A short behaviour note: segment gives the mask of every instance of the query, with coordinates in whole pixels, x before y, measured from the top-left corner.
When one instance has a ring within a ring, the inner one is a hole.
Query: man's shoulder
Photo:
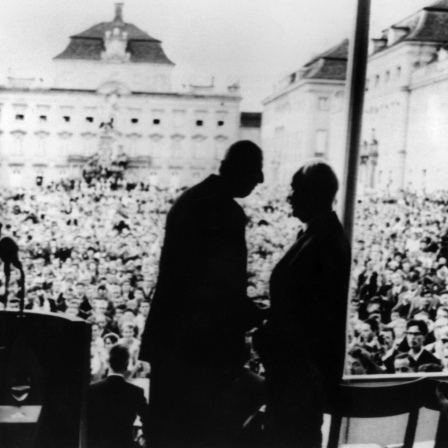
[[[337,243],[344,246],[349,245],[349,241],[347,237],[336,213],[333,210],[332,212],[324,215],[309,225],[309,229],[305,233],[310,239],[320,244],[325,243],[323,244]]]
[[[143,391],[142,387],[136,385],[126,381],[125,383],[127,388],[135,394],[142,395],[144,395],[144,391]]]
[[[213,196],[219,193],[222,189],[220,181],[218,176],[215,175],[211,175],[206,178],[200,182],[188,188],[177,197],[175,204],[180,202],[181,203],[185,201],[193,201],[208,197]]]
[[[123,378],[123,380],[120,385],[119,387],[123,388],[126,394],[134,396],[134,397],[138,395],[144,396],[143,390],[142,388],[131,383]]]
[[[314,245],[318,256],[323,256],[327,259],[331,259],[332,256],[339,260],[343,259],[349,262],[351,255],[350,243],[336,214],[332,212],[323,224],[310,234],[310,244]]]
[[[95,397],[103,393],[103,391],[107,389],[108,387],[107,383],[107,379],[104,379],[99,381],[89,384],[87,393],[89,397]]]
[[[425,349],[423,349],[418,358],[418,362],[421,363],[440,363],[440,360],[427,350]]]
[[[89,390],[98,390],[107,387],[109,387],[123,383],[126,380],[120,375],[110,375],[105,378],[99,381],[90,384],[89,386]]]
[[[174,203],[169,212],[171,216],[186,212],[187,210],[191,212],[195,207],[198,204],[205,201],[211,201],[218,196],[218,191],[216,185],[216,181],[213,180],[212,176],[210,176],[197,184],[190,187],[184,191],[175,199]]]
[[[92,396],[103,393],[106,390],[117,389],[129,391],[129,393],[139,394],[143,394],[142,388],[131,383],[127,381],[122,377],[117,375],[112,375],[100,381],[90,384],[88,389],[88,393]]]
[[[394,360],[396,356],[400,353],[399,350],[395,349],[393,349],[392,352],[389,353],[388,356],[385,357],[383,361],[386,362],[390,361],[389,362]]]
[[[242,208],[226,191],[219,176],[211,175],[199,183],[189,188],[180,195],[175,201],[170,211],[171,218],[182,216],[186,217],[191,216],[196,216],[200,217],[214,215],[218,217],[239,217],[245,221],[245,214]]]

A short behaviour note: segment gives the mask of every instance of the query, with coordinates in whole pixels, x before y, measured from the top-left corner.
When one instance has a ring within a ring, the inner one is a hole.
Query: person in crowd
[[[421,291],[419,296],[415,298],[415,300],[412,305],[409,312],[409,316],[412,320],[415,316],[422,311],[426,311],[428,313],[428,317],[432,320],[434,320],[436,315],[438,304],[438,300],[434,297],[434,293],[432,288],[426,288]]]
[[[448,305],[448,290],[444,289],[442,289],[439,293],[439,302],[441,307],[447,307]]]
[[[380,349],[380,344],[378,340],[379,326],[378,319],[370,318],[361,323],[359,332],[360,334],[357,342],[355,343],[363,347],[367,350],[372,353],[377,353]]]
[[[97,297],[100,299],[107,300],[109,299],[108,290],[105,284],[103,284],[107,281],[106,277],[100,277],[99,280],[100,283],[97,289]]]
[[[219,399],[244,371],[245,332],[261,323],[262,314],[247,296],[247,251],[245,233],[247,218],[242,208],[233,198],[246,198],[257,185],[263,182],[262,153],[259,147],[250,141],[238,141],[229,148],[221,164],[218,175],[212,175],[183,193],[175,202],[168,214],[156,289],[142,339],[140,358],[151,363],[151,385],[150,398],[151,446],[202,447],[224,444],[221,427],[223,423],[213,418],[219,411]]]
[[[397,305],[400,295],[406,292],[407,289],[404,283],[404,275],[402,271],[398,269],[392,273],[391,277],[392,287],[386,294],[383,298],[383,300],[386,310],[389,314],[396,305]]]
[[[439,307],[437,310],[436,315],[436,319],[443,318],[448,318],[448,307],[444,306],[441,303]]]
[[[402,318],[398,318],[391,321],[388,325],[388,327],[392,328],[395,336],[393,345],[395,349],[399,352],[406,352],[409,350],[409,346],[406,335],[406,329],[407,321]]]
[[[442,372],[443,370],[443,366],[440,364],[428,363],[430,364],[424,364],[418,367],[418,372],[425,372],[429,373]]]
[[[448,318],[444,317],[440,317],[435,321],[433,333],[434,337],[434,342],[425,345],[424,348],[440,360],[442,359],[443,353],[443,344],[441,339],[445,332],[445,329],[448,329]]]
[[[366,303],[374,296],[375,296],[378,290],[378,274],[374,261],[370,259],[367,263],[363,272],[359,275],[358,282],[359,298],[362,303]]]
[[[442,345],[441,359],[441,363],[443,367],[443,371],[446,372],[448,371],[448,327],[444,327],[441,331],[440,340],[440,342]]]
[[[367,319],[375,319],[379,324],[383,322],[384,316],[384,311],[383,304],[379,296],[375,296],[370,299],[366,305],[366,313]]]
[[[117,306],[114,310],[114,314],[110,324],[110,331],[113,332],[117,334],[121,334],[121,328],[124,321],[123,322],[123,318],[125,311],[128,309],[125,304]]]
[[[126,346],[129,351],[130,355],[130,359],[128,369],[132,377],[135,373],[138,367],[138,358],[140,347],[140,340],[135,337],[136,331],[136,327],[133,323],[129,322],[125,322],[122,326],[122,336],[119,340],[119,344]]]
[[[110,372],[106,379],[90,385],[87,395],[87,440],[89,448],[134,448],[133,425],[137,416],[141,418],[144,435],[147,431],[147,405],[142,388],[129,383],[125,379],[126,370],[129,362],[129,353],[126,347],[118,344],[112,347],[109,352],[109,360]]]
[[[57,307],[58,311],[62,311],[63,312],[68,308],[68,304],[74,299],[76,299],[73,286],[70,283],[65,289],[63,293],[59,298],[58,302],[57,303]]]
[[[394,373],[394,361],[396,356],[399,352],[394,348],[394,344],[395,334],[392,328],[388,327],[385,327],[380,330],[378,338],[380,349],[375,358],[376,364],[379,365],[383,373]]]
[[[386,268],[383,272],[379,274],[377,281],[377,287],[376,296],[379,298],[384,297],[382,298],[386,297],[393,286],[392,281],[392,270],[388,268]],[[383,308],[385,304],[383,303]]]
[[[99,330],[99,334],[102,339],[106,334],[110,333],[108,326],[108,319],[106,315],[105,315],[100,314],[93,317],[93,322],[97,324]]]
[[[65,304],[65,308],[64,313],[69,314],[74,317],[81,317],[82,319],[82,314],[79,307],[80,305],[79,299],[74,296],[70,299],[67,299]]]
[[[119,343],[119,337],[114,333],[109,333],[104,336],[103,335],[104,348],[109,352],[112,347],[116,344]]]
[[[406,333],[408,342],[410,349],[408,353],[415,361],[417,370],[421,365],[426,364],[440,364],[440,360],[423,348],[424,339],[427,334],[428,330],[427,326],[425,322],[421,320],[414,320],[416,319],[408,321],[407,325],[407,329]]]
[[[86,289],[84,289],[84,283],[80,282],[77,285],[78,296],[80,299],[80,304],[79,308],[80,312],[80,317],[86,320],[93,316],[94,312],[94,301],[90,290],[88,294]]]
[[[146,301],[151,301],[154,293],[154,284],[152,280],[148,278],[144,278],[142,286],[142,290]]]
[[[417,365],[415,360],[412,356],[407,353],[399,353],[395,358],[394,363],[394,367],[395,373],[411,373],[416,371],[417,369]]]
[[[138,331],[140,338],[143,333],[146,321],[149,314],[150,308],[150,302],[146,300],[142,300],[139,305],[138,309],[138,313],[135,319],[135,323],[137,326],[139,331]]]
[[[91,356],[91,381],[95,382],[101,379],[104,373],[106,366],[106,353],[103,340],[101,337],[100,328],[97,323],[93,322],[91,326],[91,344],[90,348]],[[68,308],[69,311],[72,308]]]
[[[101,329],[97,322],[95,322],[91,324],[91,332],[92,338],[91,342],[94,349],[99,350],[104,348],[104,346],[101,334]]]
[[[121,325],[122,328],[125,324],[131,324],[134,328],[134,336],[137,336],[138,332],[138,330],[136,327],[136,313],[134,309],[130,308],[125,308],[122,315],[120,319]]]
[[[110,285],[110,299],[112,303],[114,308],[115,308],[120,305],[125,304],[125,299],[122,295],[121,287],[117,284],[114,283]]]
[[[109,316],[108,307],[109,304],[107,300],[103,298],[98,297],[95,302],[95,316],[102,315]]]
[[[330,399],[342,376],[345,351],[345,326],[351,253],[349,243],[335,212],[332,208],[338,188],[338,180],[332,168],[322,161],[312,161],[305,164],[297,171],[292,180],[292,190],[288,199],[295,217],[305,224],[306,229],[300,231],[296,241],[274,268],[270,281],[271,310],[270,325],[270,349],[265,357],[268,390],[267,407],[267,426],[272,446],[295,447],[320,447],[322,443],[321,427],[323,420],[323,409],[325,398]]]
[[[383,373],[380,367],[376,364],[372,358],[372,354],[367,351],[361,347],[355,346],[349,352],[347,358],[346,370],[348,374],[353,375],[366,375]]]
[[[416,300],[421,296],[420,295],[422,288],[419,283],[421,278],[417,272],[414,272],[409,275],[407,282],[407,290],[399,295],[398,301],[396,305],[394,306],[393,311],[399,311],[400,315],[404,316],[408,319],[411,310],[415,305]]]

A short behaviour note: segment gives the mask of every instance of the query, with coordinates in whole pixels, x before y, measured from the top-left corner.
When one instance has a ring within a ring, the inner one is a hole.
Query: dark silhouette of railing
[[[403,448],[411,448],[414,444],[420,409],[425,408],[440,412],[436,391],[440,382],[430,378],[422,378],[403,383],[391,385],[383,385],[379,382],[374,385],[341,385],[339,389],[336,404],[328,411],[331,415],[331,423],[327,448],[338,448],[343,418],[382,418],[408,414],[407,422],[403,442]],[[435,443],[434,448],[448,448],[448,417],[440,413],[437,430],[434,436]],[[375,440],[364,440],[363,443],[375,443]]]

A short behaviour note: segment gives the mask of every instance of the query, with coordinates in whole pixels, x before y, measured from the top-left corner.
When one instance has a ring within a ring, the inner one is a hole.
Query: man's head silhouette
[[[263,183],[264,179],[262,168],[263,166],[263,158],[261,149],[254,143],[247,140],[237,142],[230,146],[220,166],[220,175],[225,181],[233,197],[246,197],[251,193],[257,184]]]
[[[302,222],[307,223],[315,217],[321,214],[331,210],[339,185],[336,175],[330,165],[320,160],[313,160],[304,163],[294,175],[291,183],[292,191],[288,198],[293,210],[293,215],[301,220]]]
[[[109,355],[109,364],[113,372],[123,374],[126,372],[129,361],[130,356],[129,351],[125,346],[118,344],[113,346],[110,350]]]

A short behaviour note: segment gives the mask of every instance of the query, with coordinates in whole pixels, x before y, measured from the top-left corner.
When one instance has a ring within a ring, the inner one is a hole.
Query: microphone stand
[[[8,303],[9,290],[10,274],[11,270],[10,263],[4,260],[2,256],[2,254],[0,251],[0,259],[3,261],[4,265],[5,286],[5,303],[4,307],[6,310]]]
[[[24,317],[25,295],[25,273],[23,269],[22,262],[18,261],[16,266],[19,270],[20,274],[19,284],[20,288],[19,297],[20,302],[19,303],[19,317],[22,318]]]
[[[19,299],[20,299],[19,306],[19,317],[24,317],[25,279],[25,275],[22,264],[19,259],[18,254],[19,248],[15,241],[9,237],[4,237],[0,239],[0,260],[4,263],[5,285],[5,309],[6,309],[8,301],[11,264],[19,270],[20,276],[19,284],[20,288]]]

